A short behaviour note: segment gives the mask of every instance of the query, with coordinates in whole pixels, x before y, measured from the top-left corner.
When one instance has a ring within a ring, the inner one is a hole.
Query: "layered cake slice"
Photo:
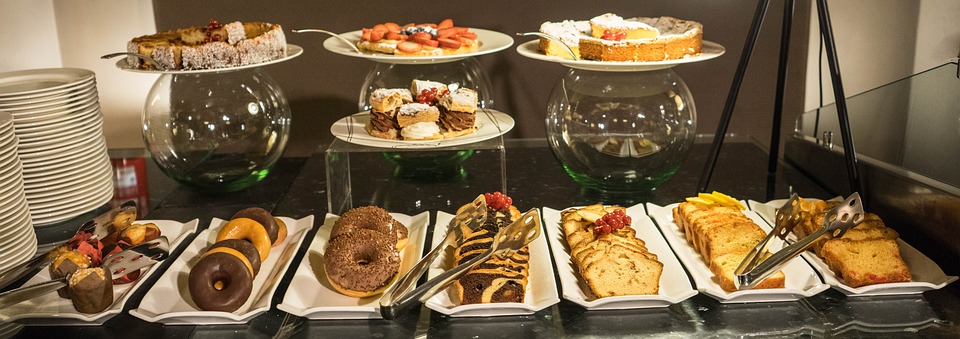
[[[540,31],[558,38],[572,49],[579,58],[587,60],[608,61],[658,61],[678,59],[697,55],[701,52],[703,27],[698,22],[667,17],[646,17],[624,18],[612,13],[608,13],[588,20],[574,21],[568,20],[556,23],[546,22],[541,25]],[[541,37],[539,46],[541,51],[548,55],[569,58],[568,54],[560,48],[556,42]]]
[[[400,129],[400,135],[405,140],[433,140],[442,139],[443,137],[438,124],[439,115],[439,111],[436,107],[420,103],[409,103],[401,106],[397,112],[396,117],[397,122]]]
[[[570,48],[578,58],[580,58],[579,49],[579,41],[582,35],[589,34],[591,30],[589,22],[585,21],[564,20],[560,22],[546,22],[542,24],[539,31],[557,38],[561,41],[559,42]],[[539,48],[547,55],[560,57],[570,59],[569,55],[558,42],[550,39],[541,37],[539,40]]]
[[[438,105],[440,112],[440,124],[445,131],[443,132],[445,138],[460,136],[474,132],[478,128],[476,118],[476,109],[478,100],[476,91],[464,88],[460,88],[440,98]]]
[[[376,89],[370,96],[369,101],[371,106],[370,119],[367,125],[365,126],[368,133],[379,138],[390,139],[399,139],[400,135],[400,127],[396,119],[397,113],[402,105],[413,102],[413,99],[408,89]]]

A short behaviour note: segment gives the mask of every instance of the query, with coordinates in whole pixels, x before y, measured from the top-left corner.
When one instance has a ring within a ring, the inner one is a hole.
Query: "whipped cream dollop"
[[[440,129],[438,124],[434,122],[419,122],[408,126],[401,129],[401,136],[405,139],[411,140],[424,139],[430,139],[434,138],[440,134]]]

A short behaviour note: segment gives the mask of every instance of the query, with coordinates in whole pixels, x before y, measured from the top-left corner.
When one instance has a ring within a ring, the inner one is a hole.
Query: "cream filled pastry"
[[[456,137],[472,133],[481,126],[475,119],[478,96],[476,91],[466,88],[456,88],[453,92],[444,83],[427,80],[416,79],[411,81],[410,90],[402,88],[388,88],[376,89],[369,97],[371,108],[368,122],[365,127],[369,134],[379,138],[397,140],[436,140]]]

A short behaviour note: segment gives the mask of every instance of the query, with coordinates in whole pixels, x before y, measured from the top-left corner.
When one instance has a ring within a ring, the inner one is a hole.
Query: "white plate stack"
[[[18,140],[14,130],[14,125],[12,115],[0,111],[0,234],[4,234],[0,239],[0,272],[25,262],[34,256],[37,248],[37,239],[30,216],[30,212],[24,192],[24,186],[21,174],[21,163],[17,150]]]
[[[112,169],[102,131],[103,119],[100,109],[94,73],[88,70],[65,68],[54,68],[0,73],[0,111],[9,112],[13,117],[15,134],[19,139],[18,152],[23,168],[22,172],[25,194],[34,226],[44,226],[69,219],[97,208],[108,202],[113,196]]]

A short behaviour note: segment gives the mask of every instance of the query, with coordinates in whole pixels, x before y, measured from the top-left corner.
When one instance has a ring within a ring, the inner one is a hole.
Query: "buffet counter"
[[[28,319],[2,325],[3,333],[22,338],[77,337],[133,338],[140,337],[322,337],[395,338],[430,337],[445,338],[484,337],[534,338],[656,336],[693,338],[698,337],[765,336],[864,337],[895,335],[899,337],[957,337],[960,333],[960,288],[956,283],[920,294],[876,297],[848,297],[833,288],[793,302],[722,303],[702,293],[667,307],[629,310],[589,310],[561,297],[560,302],[529,315],[461,318],[445,315],[418,304],[395,320],[308,320],[277,309],[293,279],[295,269],[308,253],[308,249],[331,206],[343,206],[344,201],[328,202],[330,153],[326,144],[307,158],[282,158],[262,183],[237,193],[212,194],[179,185],[165,176],[146,155],[145,177],[150,185],[141,186],[141,207],[149,210],[143,219],[166,219],[184,223],[198,218],[198,233],[210,226],[212,218],[226,218],[243,207],[260,206],[276,215],[298,219],[314,215],[314,224],[292,258],[293,265],[283,275],[268,311],[241,325],[169,325],[147,322],[129,314],[128,310],[137,308],[160,275],[153,275],[125,304],[122,312],[100,326],[57,326],[56,321],[32,322]],[[666,207],[696,193],[697,180],[708,155],[710,138],[699,138],[677,174],[649,195],[605,198],[583,190],[562,170],[544,139],[504,139],[502,148],[477,149],[464,161],[462,170],[447,178],[422,178],[398,175],[392,163],[380,154],[352,155],[349,168],[363,173],[349,176],[351,191],[347,205],[376,205],[407,216],[428,212],[432,222],[439,211],[450,213],[480,193],[502,190],[504,170],[506,190],[521,211],[533,208],[559,209],[601,202],[629,205],[650,203]],[[741,199],[763,202],[786,198],[791,191],[805,197],[831,199],[834,195],[785,163],[774,177],[767,176],[767,152],[748,137],[728,136],[720,154],[710,189],[720,191]],[[141,150],[111,150],[112,159],[145,157]],[[934,242],[910,244],[923,252]],[[183,245],[171,250],[173,259],[185,249]],[[172,260],[160,263],[160,271],[170,267]],[[49,229],[41,242],[57,235]],[[433,239],[433,227],[427,229],[426,239]]]

